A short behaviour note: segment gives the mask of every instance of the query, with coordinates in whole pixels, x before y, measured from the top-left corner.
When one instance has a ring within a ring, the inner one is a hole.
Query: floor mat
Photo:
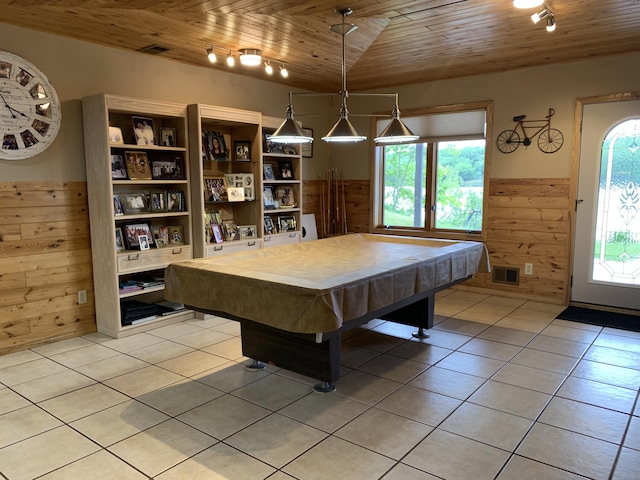
[[[604,311],[600,310],[573,306],[569,306],[556,317],[560,319],[601,326],[616,328],[640,332],[640,315],[635,315]]]

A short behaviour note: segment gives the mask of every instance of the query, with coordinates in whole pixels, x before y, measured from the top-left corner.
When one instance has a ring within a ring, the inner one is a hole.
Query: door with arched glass
[[[640,99],[607,103],[584,104],[583,110],[578,187],[571,301],[624,308],[640,309]]]

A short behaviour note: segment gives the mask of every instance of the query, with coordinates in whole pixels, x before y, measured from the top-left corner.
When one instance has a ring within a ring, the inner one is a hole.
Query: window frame
[[[427,183],[427,191],[425,200],[425,227],[412,227],[386,226],[382,224],[384,204],[384,172],[383,145],[378,146],[374,144],[372,148],[371,175],[371,233],[457,240],[485,241],[487,236],[487,228],[490,170],[490,163],[492,147],[492,135],[493,101],[480,101],[451,105],[426,107],[403,111],[402,118],[417,116],[460,112],[485,109],[486,128],[485,137],[485,154],[483,188],[483,199],[482,230],[478,232],[467,232],[456,230],[435,229],[431,208],[435,203],[436,187],[435,150],[435,142],[427,142],[427,156],[425,176]],[[372,122],[372,138],[377,135],[377,122],[374,118]]]

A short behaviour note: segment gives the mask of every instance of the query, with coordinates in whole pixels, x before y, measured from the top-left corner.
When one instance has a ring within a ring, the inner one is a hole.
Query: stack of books
[[[156,302],[155,304],[158,309],[158,315],[165,316],[187,310],[183,304],[169,301],[164,301]]]
[[[143,287],[138,284],[138,281],[134,280],[124,280],[119,282],[119,292],[120,294],[124,294],[140,290],[142,290]]]
[[[136,324],[155,319],[158,314],[158,305],[145,303],[137,300],[125,300],[121,302],[121,321],[123,326]]]

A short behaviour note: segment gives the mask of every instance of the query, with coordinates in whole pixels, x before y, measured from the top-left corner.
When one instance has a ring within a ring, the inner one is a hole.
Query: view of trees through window
[[[384,226],[428,228],[426,214],[426,206],[428,204],[433,216],[434,229],[470,231],[480,231],[482,227],[482,218],[485,152],[485,140],[468,140],[464,141],[445,141],[434,143],[430,150],[427,143],[384,146],[384,203],[383,222]],[[433,182],[428,177],[429,171],[435,172]],[[430,198],[434,198],[432,205]]]

